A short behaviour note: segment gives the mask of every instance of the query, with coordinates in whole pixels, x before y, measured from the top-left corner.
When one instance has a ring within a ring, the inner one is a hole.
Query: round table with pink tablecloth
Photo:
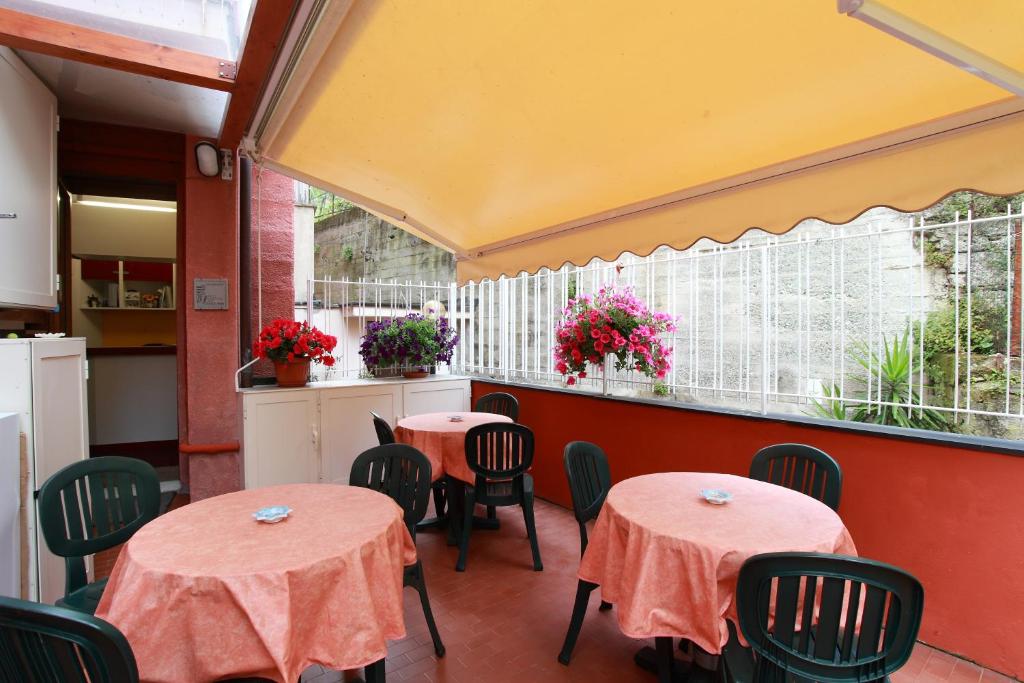
[[[416,561],[416,551],[399,506],[383,494],[363,488],[325,484],[294,484],[241,491],[198,501],[163,515],[139,530],[121,551],[95,615],[113,624],[126,636],[134,652],[142,680],[174,683],[249,676],[292,682],[312,663],[336,670],[359,668],[385,658],[388,640],[403,638],[403,567]],[[257,509],[282,504],[294,510],[287,519],[273,524],[259,523],[251,516]]]
[[[467,465],[465,451],[465,436],[469,429],[478,425],[497,422],[512,423],[512,419],[503,415],[484,412],[450,412],[421,414],[403,418],[399,421],[395,430],[396,441],[413,446],[425,454],[431,462],[435,481],[442,473],[464,482],[473,484],[475,476]],[[461,418],[453,422],[452,417]]]
[[[726,474],[675,472],[640,476],[620,482],[611,489],[597,521],[579,569],[579,579],[600,585],[603,600],[613,603],[622,633],[637,638],[676,636],[689,639],[709,653],[719,653],[728,640],[727,620],[737,622],[735,594],[739,569],[747,558],[761,553],[791,551],[856,554],[854,543],[839,516],[830,508],[809,496],[772,484]],[[732,500],[724,505],[712,505],[699,494],[705,488],[721,488],[732,494]]]

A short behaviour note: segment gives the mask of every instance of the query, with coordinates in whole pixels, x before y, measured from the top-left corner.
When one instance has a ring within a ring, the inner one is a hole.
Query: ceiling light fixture
[[[123,203],[92,200],[78,200],[74,204],[86,206],[108,208],[170,213],[176,213],[176,207]]]

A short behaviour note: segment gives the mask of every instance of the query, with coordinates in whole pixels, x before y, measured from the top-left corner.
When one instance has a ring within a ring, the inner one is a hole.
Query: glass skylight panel
[[[0,7],[24,12],[93,29],[233,61],[238,57],[254,0],[0,0]]]

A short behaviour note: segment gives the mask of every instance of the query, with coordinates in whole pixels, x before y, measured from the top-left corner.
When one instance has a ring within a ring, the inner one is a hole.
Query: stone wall
[[[408,233],[356,207],[352,207],[321,221],[316,222],[314,228],[314,266],[316,279],[357,280],[361,278],[432,283],[437,282],[447,283],[453,281],[455,276],[454,258],[452,254]]]

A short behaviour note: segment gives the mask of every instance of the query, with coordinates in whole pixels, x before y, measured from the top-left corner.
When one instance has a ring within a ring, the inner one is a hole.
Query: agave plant
[[[822,394],[823,397],[821,401],[811,399],[814,409],[814,414],[819,417],[836,420],[845,420],[849,419],[848,412],[849,408],[841,399],[841,391],[839,385],[835,384],[830,387],[822,387]]]
[[[859,344],[851,354],[854,361],[868,371],[871,377],[871,395],[880,397],[880,403],[861,403],[854,409],[852,419],[861,422],[940,431],[950,431],[952,426],[943,414],[932,409],[914,406],[922,403],[919,395],[912,387],[910,374],[911,352],[908,329],[901,336],[895,336],[890,340],[883,335],[881,354],[864,343]],[[875,387],[881,387],[877,394]]]

